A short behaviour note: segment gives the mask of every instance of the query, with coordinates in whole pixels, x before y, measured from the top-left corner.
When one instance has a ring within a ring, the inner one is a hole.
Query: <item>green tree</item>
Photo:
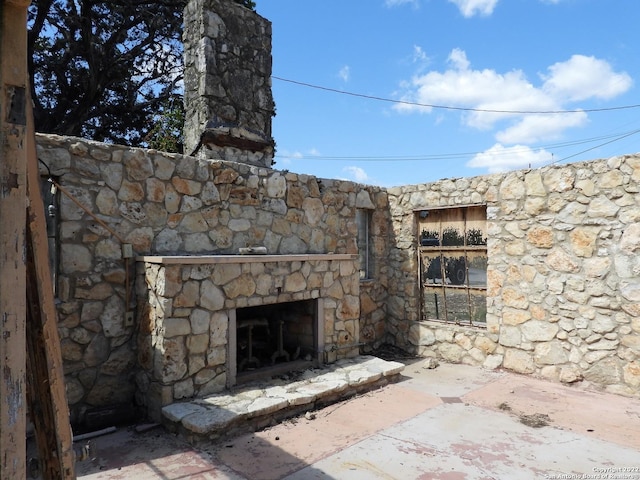
[[[184,139],[183,132],[185,113],[182,96],[176,96],[166,101],[163,105],[161,114],[157,115],[155,119],[155,123],[145,139],[146,144],[151,148],[163,151],[175,153],[183,153]]]
[[[182,14],[186,1],[166,0],[162,1],[123,0],[107,1],[85,0],[34,0],[29,9],[29,31],[28,36],[29,64],[36,130],[41,132],[85,137],[100,141],[142,146],[153,129],[157,118],[174,103],[170,100],[182,94]]]

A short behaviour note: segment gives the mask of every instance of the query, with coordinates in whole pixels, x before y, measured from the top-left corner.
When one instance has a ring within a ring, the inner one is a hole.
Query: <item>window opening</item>
[[[486,325],[487,251],[486,222],[486,205],[472,206],[417,211],[418,241],[421,294],[421,318],[425,320],[438,320],[457,324]]]
[[[357,236],[357,243],[359,258],[359,275],[361,280],[371,279],[373,276],[374,263],[373,246],[371,232],[372,210],[366,209],[356,209]]]

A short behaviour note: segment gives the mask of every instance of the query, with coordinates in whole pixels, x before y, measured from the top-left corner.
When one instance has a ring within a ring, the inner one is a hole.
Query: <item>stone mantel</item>
[[[358,255],[352,254],[283,254],[279,255],[206,255],[164,256],[142,256],[136,257],[137,261],[149,263],[160,264],[188,265],[193,264],[201,265],[204,264],[220,264],[270,262],[319,261],[326,260],[331,261],[352,260],[354,261],[358,259]]]

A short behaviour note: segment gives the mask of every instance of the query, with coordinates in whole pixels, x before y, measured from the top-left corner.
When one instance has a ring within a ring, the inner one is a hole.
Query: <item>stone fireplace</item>
[[[359,277],[356,254],[302,254],[295,255],[146,256],[138,258],[138,282],[139,313],[138,358],[141,369],[137,374],[138,401],[146,405],[152,418],[158,418],[161,407],[181,399],[204,397],[241,383],[358,355],[359,351]]]

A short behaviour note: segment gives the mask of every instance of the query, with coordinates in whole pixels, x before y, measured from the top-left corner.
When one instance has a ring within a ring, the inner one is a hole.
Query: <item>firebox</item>
[[[235,352],[229,351],[229,359],[235,362],[235,368],[229,369],[236,372],[236,384],[300,370],[317,365],[321,349],[318,317],[318,299],[311,299],[241,308],[235,309]]]

